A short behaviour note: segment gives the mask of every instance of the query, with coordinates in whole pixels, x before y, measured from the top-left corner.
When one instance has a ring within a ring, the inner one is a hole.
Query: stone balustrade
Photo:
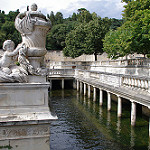
[[[57,76],[57,75],[64,76],[72,76],[73,78],[74,74],[74,70],[72,69],[48,69],[48,77]]]
[[[122,85],[126,87],[138,89],[144,90],[148,92],[149,92],[149,79],[147,78],[142,78],[138,77],[140,78],[135,77],[131,77],[125,76],[127,77],[122,77]]]

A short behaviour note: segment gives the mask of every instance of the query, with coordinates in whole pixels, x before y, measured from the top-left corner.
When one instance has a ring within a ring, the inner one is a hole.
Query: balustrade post
[[[88,86],[88,98],[92,97],[91,96],[91,89],[89,84]]]
[[[121,117],[122,113],[122,100],[120,96],[118,94],[117,98],[118,96],[118,106],[117,113],[118,117]]]
[[[107,97],[108,103],[107,106],[108,104],[107,109],[109,112],[111,109],[111,93],[107,91]]]
[[[135,126],[136,122],[136,103],[133,101],[132,100],[131,107],[131,125],[134,126]]]
[[[93,90],[93,100],[95,103],[96,99],[96,87],[94,85]]]
[[[99,96],[99,101],[101,107],[103,104],[103,92],[101,88],[98,90],[100,90],[99,93],[100,91]]]
[[[86,83],[84,83],[84,95],[86,95]]]

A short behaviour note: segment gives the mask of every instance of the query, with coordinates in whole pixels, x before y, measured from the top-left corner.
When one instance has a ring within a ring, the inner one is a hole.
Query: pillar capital
[[[118,94],[116,96],[119,98],[122,96]]]
[[[132,103],[136,103],[135,100],[130,99],[130,100]]]

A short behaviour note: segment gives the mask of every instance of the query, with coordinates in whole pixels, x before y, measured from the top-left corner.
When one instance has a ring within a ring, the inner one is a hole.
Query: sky
[[[91,12],[89,13],[93,13],[93,12],[97,13],[98,16],[105,17],[120,19],[122,18],[122,12],[124,9],[124,7],[125,3],[121,3],[121,0],[0,0],[0,10],[4,10],[7,15],[9,12],[10,11],[16,11],[18,8],[20,12],[22,12],[26,11],[27,6],[31,6],[31,4],[36,3],[38,6],[38,10],[42,12],[42,13],[46,15],[51,13],[49,12],[53,11],[55,15],[57,12],[61,12],[62,13],[64,18],[69,18],[67,17],[72,16],[73,12],[77,13],[77,10],[80,8],[85,8]]]

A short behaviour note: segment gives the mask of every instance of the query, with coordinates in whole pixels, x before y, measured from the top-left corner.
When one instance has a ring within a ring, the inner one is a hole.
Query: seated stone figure
[[[15,49],[14,50],[15,45],[13,41],[9,40],[6,40],[3,44],[3,50],[5,50],[4,54],[3,55],[0,59],[0,66],[2,71],[7,74],[11,74],[12,72],[10,68],[10,66],[12,63],[13,61],[14,63],[13,58],[13,57],[17,55],[19,51],[19,50],[21,47],[21,45],[17,45],[19,46]]]

